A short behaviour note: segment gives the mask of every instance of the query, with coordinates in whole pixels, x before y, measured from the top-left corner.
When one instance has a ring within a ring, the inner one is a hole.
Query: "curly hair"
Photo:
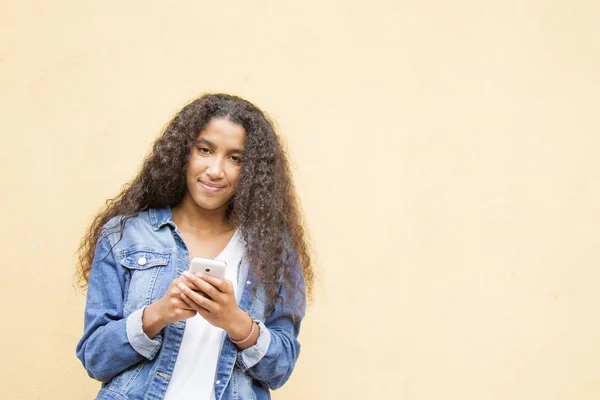
[[[228,201],[227,216],[229,222],[238,227],[246,247],[246,257],[251,266],[251,274],[264,288],[270,312],[274,308],[276,301],[290,300],[299,294],[304,301],[311,298],[314,279],[310,250],[300,208],[285,151],[270,119],[255,105],[239,97],[225,94],[205,94],[184,107],[170,122],[161,136],[154,142],[152,152],[144,161],[140,172],[115,198],[107,200],[104,210],[95,217],[82,240],[78,252],[77,279],[83,289],[87,287],[96,245],[103,237],[103,228],[110,219],[117,216],[122,217],[117,228],[121,234],[127,220],[150,208],[175,207],[183,201],[186,190],[186,172],[189,158],[197,136],[213,118],[224,118],[241,125],[245,130],[245,153],[235,195]],[[298,273],[288,266],[290,261],[300,263],[305,285],[304,290],[298,277]],[[281,282],[285,287],[288,299],[284,299],[279,295],[278,286]]]

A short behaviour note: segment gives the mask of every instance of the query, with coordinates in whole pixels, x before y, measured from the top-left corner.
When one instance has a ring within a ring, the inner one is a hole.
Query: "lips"
[[[213,183],[206,182],[199,180],[200,185],[206,190],[210,192],[217,192],[223,189],[224,187],[225,186],[215,184]]]

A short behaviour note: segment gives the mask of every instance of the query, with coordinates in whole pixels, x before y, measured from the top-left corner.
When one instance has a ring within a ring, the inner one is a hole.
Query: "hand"
[[[152,338],[169,323],[173,323],[190,318],[196,315],[196,310],[183,301],[181,297],[182,292],[180,288],[181,284],[185,285],[187,281],[181,277],[172,281],[167,291],[162,298],[151,304],[145,309],[142,318],[142,323],[143,329],[147,336]]]
[[[187,271],[182,274],[183,279],[187,282],[180,282],[178,286],[181,291],[180,297],[185,303],[199,314],[210,323],[215,326],[223,329],[229,333],[229,335],[235,339],[242,339],[246,337],[252,328],[252,320],[237,304],[233,285],[230,281],[200,274],[195,275]]]

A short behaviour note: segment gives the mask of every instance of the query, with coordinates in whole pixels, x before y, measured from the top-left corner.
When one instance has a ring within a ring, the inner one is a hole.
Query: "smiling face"
[[[228,202],[235,193],[241,170],[241,164],[244,152],[245,130],[241,125],[230,121],[224,118],[213,118],[199,134],[190,156],[186,174],[187,191],[184,202],[191,200],[199,207],[206,210],[226,210]]]

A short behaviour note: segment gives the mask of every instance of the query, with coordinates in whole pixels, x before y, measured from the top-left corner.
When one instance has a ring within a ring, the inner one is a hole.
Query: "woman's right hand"
[[[197,312],[181,299],[181,289],[177,286],[181,283],[188,285],[190,284],[184,278],[177,278],[171,282],[167,291],[162,298],[146,307],[143,314],[142,319],[143,331],[149,338],[153,338],[168,324],[191,318],[196,315]]]

